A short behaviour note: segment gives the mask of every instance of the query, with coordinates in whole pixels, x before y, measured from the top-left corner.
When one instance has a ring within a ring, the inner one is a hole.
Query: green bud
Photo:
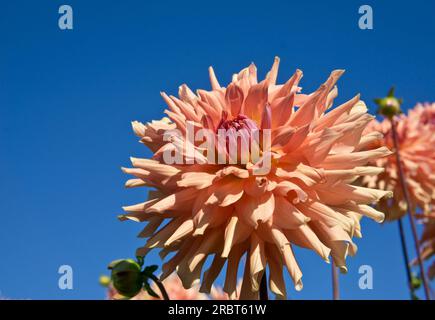
[[[378,106],[378,113],[384,116],[384,117],[391,118],[402,113],[401,109],[402,99],[399,99],[394,96],[394,88],[391,88],[387,96],[383,98],[378,98],[374,100],[375,102]]]
[[[113,283],[114,288],[122,295],[130,298],[134,296],[139,293],[142,288],[143,282],[143,278],[141,274],[141,268],[139,264],[135,261],[131,259],[126,259],[124,260],[116,260],[109,264],[108,268],[112,270],[111,274],[111,278]]]

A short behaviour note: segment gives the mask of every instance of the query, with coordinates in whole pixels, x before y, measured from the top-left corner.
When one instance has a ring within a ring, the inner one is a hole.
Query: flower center
[[[217,129],[217,133],[220,147],[220,151],[226,153],[229,159],[229,164],[247,164],[249,161],[254,162],[259,158],[261,150],[260,135],[260,131],[255,122],[246,116],[241,114],[232,119],[228,119],[228,115],[224,113]]]
[[[228,115],[224,114],[218,126],[218,130],[221,129],[229,130],[233,129],[237,131],[242,130],[242,129],[246,130],[250,133],[254,131],[258,131],[259,129],[254,121],[250,119],[246,116],[241,114],[234,118],[230,120],[227,119]]]

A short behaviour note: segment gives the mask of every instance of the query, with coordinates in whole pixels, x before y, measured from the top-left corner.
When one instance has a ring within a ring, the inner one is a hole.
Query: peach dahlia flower
[[[414,211],[418,207],[425,213],[429,213],[435,201],[435,104],[419,105],[409,111],[408,115],[401,115],[395,118],[397,122],[397,130],[403,167]],[[386,219],[390,221],[400,218],[408,211],[401,187],[398,175],[396,157],[393,155],[373,161],[373,164],[386,170],[377,176],[363,177],[363,184],[371,188],[375,188],[394,191],[394,199],[382,199],[379,203],[380,210],[386,213]],[[380,137],[372,143],[369,148],[385,146],[394,150],[390,120],[386,119],[381,122],[374,120],[368,125],[366,133]],[[378,134],[383,133],[383,137]]]
[[[423,260],[429,260],[435,256],[435,214],[432,214],[425,219],[424,229],[420,240],[421,244],[421,255]],[[435,261],[432,261],[432,263],[428,270],[428,275],[430,279],[435,278]]]
[[[373,134],[363,135],[363,130],[373,118],[358,96],[335,108],[331,108],[338,91],[335,84],[344,71],[334,71],[323,85],[311,94],[301,94],[299,84],[303,72],[299,70],[283,85],[276,84],[279,61],[278,57],[264,80],[258,83],[256,67],[252,64],[233,76],[232,81],[226,88],[220,85],[211,66],[209,70],[212,91],[198,90],[195,95],[185,84],[179,88],[179,97],[161,95],[170,109],[165,111],[168,118],[145,124],[133,122],[134,131],[154,154],[152,159],[131,158],[134,168],[123,168],[125,172],[136,177],[126,182],[126,187],[153,187],[148,201],[125,207],[126,214],[120,218],[148,222],[140,237],[149,238],[137,254],[144,255],[154,248],[161,248],[160,257],[165,260],[162,279],[176,271],[186,289],[201,281],[201,292],[208,292],[226,262],[224,291],[233,299],[237,297],[237,277],[239,265],[244,263],[243,280],[240,299],[257,299],[261,279],[267,267],[269,268],[269,288],[279,299],[286,296],[283,267],[287,268],[297,291],[302,289],[302,274],[293,251],[295,245],[313,250],[328,263],[330,254],[342,271],[346,272],[346,256],[355,254],[357,249],[351,237],[361,237],[359,220],[363,214],[381,223],[385,215],[368,205],[386,196],[391,196],[391,192],[351,185],[353,181],[362,176],[378,175],[383,169],[367,166],[368,162],[390,155],[388,148],[384,147],[361,151],[373,138]],[[184,135],[188,130],[188,122],[193,123],[196,130],[206,128],[216,140],[218,131],[228,132],[224,145],[218,143],[218,155],[228,156],[230,143],[241,138],[237,145],[239,150],[242,139],[249,141],[253,150],[260,149],[259,155],[249,156],[247,163],[242,163],[241,157],[233,158],[232,164],[218,164],[208,156],[216,150],[205,150],[200,144],[174,134],[164,135],[175,128]],[[181,151],[188,164],[166,164],[164,156],[167,151]],[[271,144],[259,142],[253,138],[258,132],[262,136],[271,131]],[[270,170],[259,174],[255,170],[270,160]],[[205,273],[205,262],[208,256],[214,256]],[[185,151],[193,146],[196,162],[192,163],[192,151]]]

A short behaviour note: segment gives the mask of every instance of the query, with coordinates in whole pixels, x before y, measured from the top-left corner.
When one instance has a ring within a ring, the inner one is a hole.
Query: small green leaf
[[[145,267],[144,272],[144,273],[148,274],[152,274],[158,269],[158,265],[153,265]]]
[[[142,267],[144,263],[144,257],[142,256],[136,256],[137,263]]]

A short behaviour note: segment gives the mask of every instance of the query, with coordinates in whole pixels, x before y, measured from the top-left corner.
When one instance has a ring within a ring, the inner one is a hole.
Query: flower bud
[[[117,260],[113,262],[107,267],[112,270],[111,275],[112,282],[114,287],[118,293],[126,297],[130,298],[134,296],[139,293],[142,288],[143,282],[141,273],[141,269],[138,263],[131,259],[127,259],[123,260]]]
[[[387,96],[383,98],[379,98],[375,99],[375,102],[378,106],[378,113],[384,116],[384,117],[391,118],[402,113],[401,109],[402,99],[399,99],[394,96],[394,88],[391,88]]]

